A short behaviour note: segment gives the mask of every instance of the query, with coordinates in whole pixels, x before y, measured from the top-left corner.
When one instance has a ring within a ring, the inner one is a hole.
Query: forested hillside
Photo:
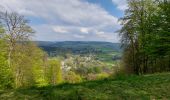
[[[77,54],[92,54],[107,53],[116,52],[120,53],[122,51],[120,46],[122,45],[119,43],[102,42],[93,42],[77,41],[70,41],[60,42],[56,42],[40,41],[35,41],[35,43],[45,51],[51,56],[55,56],[64,54],[68,53]]]

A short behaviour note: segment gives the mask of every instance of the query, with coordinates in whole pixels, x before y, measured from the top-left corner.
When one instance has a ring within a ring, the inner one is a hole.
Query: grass
[[[76,84],[64,84],[57,86],[50,86],[38,88],[37,87],[26,89],[8,90],[0,91],[0,100],[160,100],[170,100],[170,73],[163,73],[161,74],[156,74],[140,76],[118,76],[114,79],[106,79],[94,81],[92,81]]]

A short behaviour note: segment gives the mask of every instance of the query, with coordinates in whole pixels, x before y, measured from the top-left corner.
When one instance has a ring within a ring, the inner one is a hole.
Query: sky
[[[119,42],[120,38],[117,32],[115,32],[121,28],[121,27],[118,21],[119,18],[123,16],[124,11],[127,7],[127,5],[126,0],[1,0],[0,3],[0,7],[8,11],[13,11],[25,16],[30,21],[29,25],[33,28],[36,33],[34,37],[33,36],[33,40],[46,41],[100,41],[115,42]]]

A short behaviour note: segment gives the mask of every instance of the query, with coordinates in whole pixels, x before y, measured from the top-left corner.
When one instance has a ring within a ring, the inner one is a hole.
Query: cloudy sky
[[[119,40],[118,33],[115,32],[120,28],[119,22],[118,24],[118,19],[123,16],[123,12],[126,8],[127,7],[126,0],[1,0],[0,2],[0,6],[7,10],[12,11],[18,12],[20,14],[26,16],[26,18],[30,20],[30,24],[35,31],[36,31],[36,35],[34,37],[35,40],[50,41],[99,41],[118,42]]]

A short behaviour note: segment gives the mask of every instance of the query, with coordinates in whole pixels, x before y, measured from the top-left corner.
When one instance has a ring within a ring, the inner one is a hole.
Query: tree
[[[59,60],[55,59],[49,59],[48,62],[48,69],[47,76],[49,84],[54,85],[62,83],[63,78],[62,77],[62,73],[61,64]]]
[[[150,55],[154,56],[156,59],[154,60],[161,63],[157,64],[159,63],[155,63],[155,67],[157,65],[162,66],[159,68],[161,72],[163,70],[169,70],[170,72],[170,27],[169,29],[170,25],[170,17],[169,19],[170,13],[169,14],[170,10],[170,1],[168,0],[158,0],[157,3],[159,10],[158,9],[157,14],[154,15],[152,21],[153,19],[154,24],[153,26],[155,27],[153,31],[152,30],[152,35],[154,35],[154,40],[153,38],[151,42],[155,45],[150,45],[150,48],[148,49],[151,49]]]
[[[15,49],[15,47],[17,43],[17,42],[21,41],[25,41],[29,40],[29,39],[33,32],[32,28],[28,25],[28,20],[25,19],[24,16],[20,16],[20,15],[14,12],[1,12],[0,15],[0,20],[2,23],[5,29],[5,33],[7,40],[9,49],[8,47],[8,64],[10,68],[11,66],[11,57]]]
[[[26,41],[21,43],[16,44],[15,51],[13,52],[12,61],[13,65],[12,66],[13,73],[15,81],[15,86],[16,88],[21,87],[29,87],[35,85],[41,86],[42,85],[46,84],[45,77],[44,78],[45,71],[43,63],[43,57],[45,54],[42,50],[38,48],[35,44],[31,42]]]
[[[1,89],[6,88],[11,88],[12,86],[12,81],[13,83],[11,71],[7,64],[7,55],[6,57],[7,51],[6,53],[7,47],[4,40],[4,33],[3,35],[4,31],[4,28],[3,30],[2,26],[0,26],[0,70],[1,68],[0,73],[0,87]]]
[[[169,25],[169,13],[170,9],[169,4],[170,4],[168,0],[155,0],[157,1],[151,0],[130,0],[128,1],[129,7],[126,11],[124,17],[120,19],[122,23],[123,27],[120,31],[120,35],[122,40],[122,45],[124,48],[124,60],[125,66],[132,67],[128,69],[132,69],[134,73],[139,74],[137,75],[147,73],[158,71],[166,71],[168,67],[168,60],[170,48],[169,43],[170,37],[169,32],[170,34]],[[164,64],[161,63],[164,62]]]
[[[142,50],[145,44],[145,32],[146,34],[144,27],[145,29],[145,20],[146,16],[145,12],[147,12],[145,8],[146,2],[143,1],[145,0],[130,0],[128,1],[129,7],[125,13],[125,17],[120,19],[122,23],[123,26],[121,30],[120,29],[120,34],[122,38],[122,43],[125,48],[125,55],[128,54],[132,54],[132,56],[129,56],[129,62],[130,60],[129,66],[131,66],[133,67],[133,71],[137,74],[140,74],[141,72],[141,68],[140,63],[143,58],[139,56],[143,53],[143,50]]]
[[[28,24],[28,20],[25,19],[24,16],[22,16],[14,12],[1,12],[0,15],[0,22],[1,22],[3,26],[5,31],[4,30],[5,41],[8,49],[6,50],[8,55],[8,66],[12,71],[13,76],[16,88],[22,86],[27,86],[31,84],[29,83],[32,83],[31,79],[33,79],[33,75],[31,70],[32,66],[30,66],[31,61],[32,57],[31,59],[28,54],[31,52],[31,48],[26,48],[25,44],[26,45],[29,47],[26,42],[27,41],[29,40],[31,35],[33,34],[33,30],[32,29]],[[28,74],[30,75],[27,75]]]

